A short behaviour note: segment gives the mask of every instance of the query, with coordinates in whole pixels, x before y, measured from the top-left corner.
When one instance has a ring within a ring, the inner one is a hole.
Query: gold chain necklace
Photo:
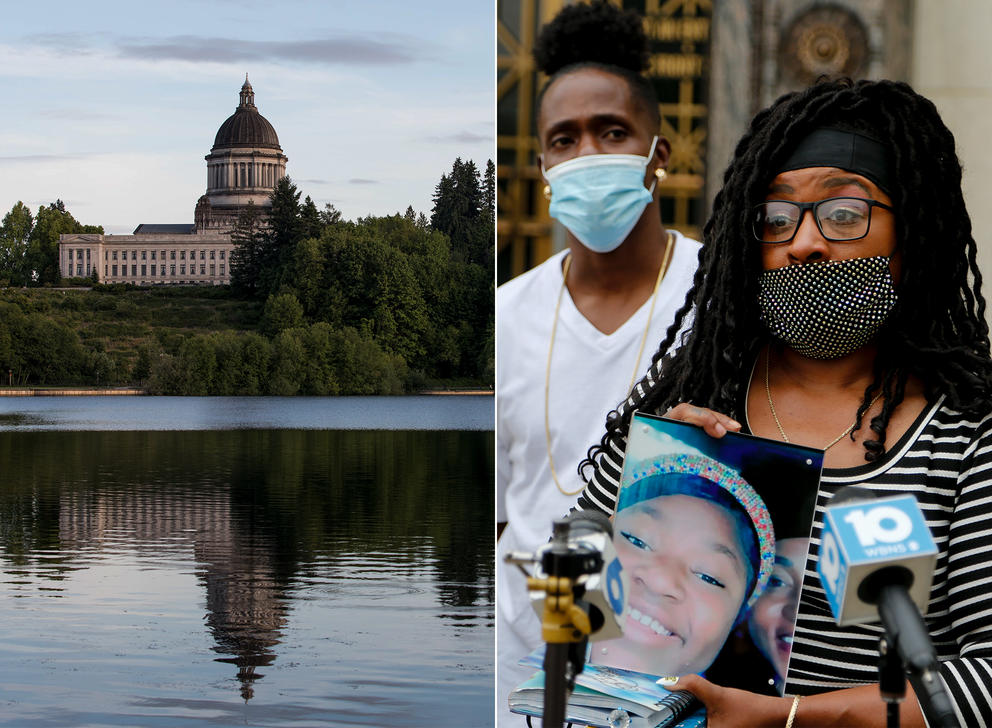
[[[555,308],[547,359],[544,393],[544,419],[548,459],[551,475],[556,486],[563,495],[574,496],[581,492],[583,488],[573,491],[566,491],[561,485],[556,472],[552,455],[550,426],[549,421],[549,400],[551,364],[561,301],[566,287],[567,277],[571,262],[570,252],[565,259],[563,267],[563,278]],[[652,295],[647,321],[635,362],[631,381],[628,387],[628,392],[632,389],[638,372],[638,366],[645,347],[656,302],[657,293],[669,265],[674,247],[674,233],[668,232],[663,260],[657,276]]]
[[[787,443],[791,442],[785,432],[776,412],[772,398],[769,384],[770,352],[766,350],[765,383],[765,388],[768,402],[772,416],[782,438]],[[857,423],[857,417],[841,434],[821,449],[825,452],[835,445],[852,431]],[[881,392],[872,399],[866,411],[866,415],[882,396]]]

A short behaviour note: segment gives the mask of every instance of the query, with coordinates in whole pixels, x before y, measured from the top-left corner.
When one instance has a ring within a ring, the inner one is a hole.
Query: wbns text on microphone
[[[831,609],[838,625],[843,626],[881,620],[885,629],[885,638],[879,648],[892,650],[901,660],[901,672],[908,673],[928,724],[933,728],[958,725],[958,719],[939,674],[938,659],[922,616],[927,610],[938,551],[915,498],[909,495],[876,499],[873,491],[853,486],[840,490],[826,509],[817,569]],[[892,691],[882,669],[882,697],[889,703],[899,702],[904,688]]]
[[[832,612],[839,626],[878,621],[877,590],[887,583],[903,584],[922,614],[926,613],[937,554],[937,549],[914,497],[909,495],[876,499],[874,493],[863,488],[852,487],[843,489],[835,496],[826,510],[817,569]]]

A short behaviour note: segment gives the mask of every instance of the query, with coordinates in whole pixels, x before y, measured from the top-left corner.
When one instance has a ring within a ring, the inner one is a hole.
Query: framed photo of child
[[[700,674],[717,683],[769,694],[782,694],[795,625],[796,606],[804,574],[823,456],[821,450],[735,433],[716,440],[693,425],[635,412],[630,431],[614,519],[614,545],[630,581],[623,637],[591,644],[589,663],[660,676]]]

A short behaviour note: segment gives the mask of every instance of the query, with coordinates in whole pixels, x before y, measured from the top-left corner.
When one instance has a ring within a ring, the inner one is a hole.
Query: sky
[[[346,219],[403,212],[408,205],[430,217],[433,189],[457,157],[473,160],[482,171],[495,150],[495,4],[490,0],[279,0],[174,0],[168,3],[50,0],[44,4],[20,3],[5,5],[0,40],[0,218],[21,200],[33,211],[60,198],[79,223],[103,225],[106,233],[129,234],[140,223],[192,223],[195,203],[206,190],[206,161],[218,127],[235,111],[247,72],[258,110],[275,127],[293,182],[321,208],[331,202]]]

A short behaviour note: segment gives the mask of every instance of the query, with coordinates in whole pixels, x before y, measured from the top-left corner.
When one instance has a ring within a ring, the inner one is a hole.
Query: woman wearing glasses
[[[886,494],[914,494],[940,549],[926,623],[941,663],[941,675],[963,726],[992,725],[992,609],[986,594],[992,571],[992,365],[974,240],[961,189],[961,171],[951,135],[932,104],[902,83],[826,81],[781,99],[757,115],[739,144],[704,232],[704,247],[694,287],[675,322],[693,321],[686,341],[667,358],[656,353],[653,368],[609,421],[606,434],[585,463],[589,480],[579,504],[612,513],[630,413],[638,408],[698,424],[715,438],[734,429],[826,449],[818,510],[844,485],[855,484]],[[799,726],[884,725],[886,713],[877,688],[880,626],[836,627],[816,572],[822,509],[814,525],[785,692],[805,698],[773,698],[717,687],[694,675],[681,678],[677,687],[692,690],[706,702],[710,726],[781,725]],[[901,707],[902,726],[923,726],[921,710],[911,688]],[[673,350],[673,330],[658,351]]]

